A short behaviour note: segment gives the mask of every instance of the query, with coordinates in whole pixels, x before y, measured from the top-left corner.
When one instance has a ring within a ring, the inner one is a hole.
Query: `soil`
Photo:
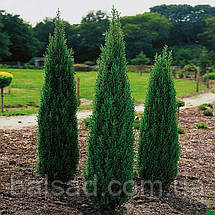
[[[45,179],[41,178],[35,171],[37,160],[37,130],[36,126],[20,129],[0,130],[0,158],[0,214],[20,214],[29,215],[34,214],[49,215],[101,215],[102,213],[96,211],[86,197],[84,190],[84,180],[82,174],[83,167],[86,163],[86,156],[88,129],[81,123],[79,132],[80,158],[79,167],[75,179],[76,183],[68,185],[65,189],[70,189],[72,196],[65,192],[58,196],[51,190],[46,189]],[[134,172],[135,185],[134,188],[134,194],[129,201],[120,207],[117,213],[127,215],[156,214],[163,215],[182,214],[186,215],[205,214],[209,199],[212,209],[215,209],[215,117],[207,117],[203,115],[201,111],[196,108],[191,108],[182,110],[180,116],[180,126],[184,128],[185,134],[180,134],[181,154],[179,164],[179,173],[174,183],[171,187],[169,191],[160,196],[154,196],[149,194],[145,194],[141,191],[140,180]],[[203,122],[207,124],[208,128],[204,129],[197,129],[195,125]],[[136,131],[136,137],[138,137],[138,131]]]

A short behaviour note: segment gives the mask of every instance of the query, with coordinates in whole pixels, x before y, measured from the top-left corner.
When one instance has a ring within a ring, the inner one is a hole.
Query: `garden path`
[[[16,116],[0,116],[0,129],[21,129],[24,127],[32,126],[37,125],[37,116],[35,113],[34,115]],[[215,102],[215,95],[214,93],[206,92],[208,93],[204,93],[188,97],[184,98],[181,99],[185,101],[185,106],[182,108],[186,108],[195,107],[205,103],[211,103]],[[77,118],[80,120],[89,117],[92,113],[92,111],[90,110],[85,110],[77,113]],[[144,109],[144,105],[142,104],[136,104],[135,109],[137,111],[143,111]]]

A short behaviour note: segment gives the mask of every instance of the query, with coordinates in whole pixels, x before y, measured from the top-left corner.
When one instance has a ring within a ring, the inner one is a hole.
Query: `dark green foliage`
[[[189,64],[188,64],[184,66],[184,70],[190,72],[197,72],[198,71],[198,67],[195,65],[191,63]]]
[[[82,63],[89,66],[93,66],[97,64],[93,61],[86,61]]]
[[[87,118],[83,120],[84,125],[89,128],[91,125],[91,118]]]
[[[10,85],[12,81],[13,76],[9,73],[1,72],[0,73],[0,88],[4,88]]]
[[[199,105],[198,108],[200,110],[207,110],[207,104],[201,104],[203,105]]]
[[[92,118],[92,123],[89,136],[88,147],[88,151],[87,172],[85,176],[87,182],[90,181],[97,181],[97,187],[96,194],[89,197],[96,207],[103,211],[109,211],[108,214],[128,199],[128,195],[123,190],[124,183],[133,179],[134,137],[133,131],[134,111],[134,105],[131,96],[130,87],[126,71],[125,43],[124,43],[118,14],[114,8],[112,14],[112,20],[109,29],[106,34],[106,39],[105,46],[101,48],[102,53],[98,62],[99,67],[96,85],[96,91],[94,103],[94,108]],[[119,195],[113,195],[109,192],[108,187],[113,180],[117,180],[121,185],[113,184],[110,189],[115,193],[120,191]],[[90,193],[95,189],[92,183],[87,183],[87,191]],[[132,183],[128,183],[126,192],[131,193],[132,189]]]
[[[142,111],[137,111],[139,112],[135,112],[135,119],[133,125],[134,129],[135,129],[139,130],[140,128],[142,117],[144,112]]]
[[[213,104],[210,103],[206,104],[208,106],[206,107],[213,108]]]
[[[209,80],[215,80],[215,73],[209,73]],[[203,81],[206,82],[207,78],[207,74],[204,74],[203,77]]]
[[[204,110],[203,113],[205,116],[213,116],[213,114],[212,110]]]
[[[150,62],[150,60],[143,52],[142,50],[136,57],[130,60],[130,64],[135,65],[148,65]]]
[[[184,78],[184,74],[182,72],[180,73],[179,74],[179,78]]]
[[[58,14],[55,24],[56,25],[55,29],[54,36],[50,36],[50,41],[45,59],[45,81],[42,92],[38,120],[38,137],[39,141],[38,146],[39,159],[37,169],[41,175],[47,175],[50,181],[56,180],[67,181],[73,178],[78,162],[79,155],[78,144],[77,117],[76,119],[77,103],[76,92],[74,76],[72,50],[67,49],[64,33],[64,28],[63,23]]]
[[[143,121],[141,122],[140,135],[138,146],[137,169],[138,173],[144,181],[149,180],[153,182],[157,180],[161,182],[163,188],[168,188],[169,186],[174,180],[177,175],[177,169],[178,171],[177,163],[179,158],[180,146],[178,140],[178,134],[176,114],[177,108],[176,99],[175,97],[176,93],[174,87],[174,83],[171,77],[171,69],[170,69],[172,57],[167,51],[167,47],[165,47],[161,55],[156,55],[153,69],[150,76],[148,91],[145,103],[145,107]]]
[[[183,128],[182,127],[178,127],[178,134],[184,134],[185,133]]]
[[[133,124],[134,129],[135,129],[139,130],[140,128],[141,121],[139,120],[135,120]]]
[[[178,109],[179,108],[185,106],[185,102],[182,100],[178,99],[176,101]]]
[[[215,215],[215,212],[210,208],[208,208],[207,211],[207,215]]]
[[[196,126],[198,129],[203,128],[207,128],[207,124],[205,123],[200,123],[196,124]]]
[[[6,33],[9,37],[10,42],[9,47],[9,52],[12,54],[9,56],[2,57],[3,60],[8,61],[19,61],[24,62],[28,61],[33,57],[36,52],[36,49],[40,46],[40,42],[34,37],[32,26],[28,24],[19,17],[19,15],[14,15],[4,12],[2,14],[2,19],[3,27],[2,31]]]
[[[9,37],[7,33],[3,31],[3,27],[4,27],[2,20],[3,16],[2,18],[2,11],[0,11],[0,61],[4,58],[10,56],[11,54],[9,50],[9,45],[11,45],[11,43],[9,39]]]

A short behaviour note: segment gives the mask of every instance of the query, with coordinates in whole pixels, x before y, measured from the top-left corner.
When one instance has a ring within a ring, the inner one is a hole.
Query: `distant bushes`
[[[86,72],[93,71],[97,71],[97,66],[91,66],[84,64],[74,64],[74,70],[77,72]]]
[[[38,67],[34,65],[26,63],[27,64],[21,65],[12,65],[4,64],[0,64],[0,68],[5,69],[41,69],[41,67]]]
[[[215,80],[215,73],[209,73],[209,80]],[[207,74],[204,74],[203,77],[203,81],[206,82],[207,78]]]

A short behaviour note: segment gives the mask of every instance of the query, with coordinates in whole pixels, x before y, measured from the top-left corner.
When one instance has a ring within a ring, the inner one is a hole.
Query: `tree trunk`
[[[4,92],[2,87],[1,90],[2,103],[1,108],[3,114],[4,111]]]

